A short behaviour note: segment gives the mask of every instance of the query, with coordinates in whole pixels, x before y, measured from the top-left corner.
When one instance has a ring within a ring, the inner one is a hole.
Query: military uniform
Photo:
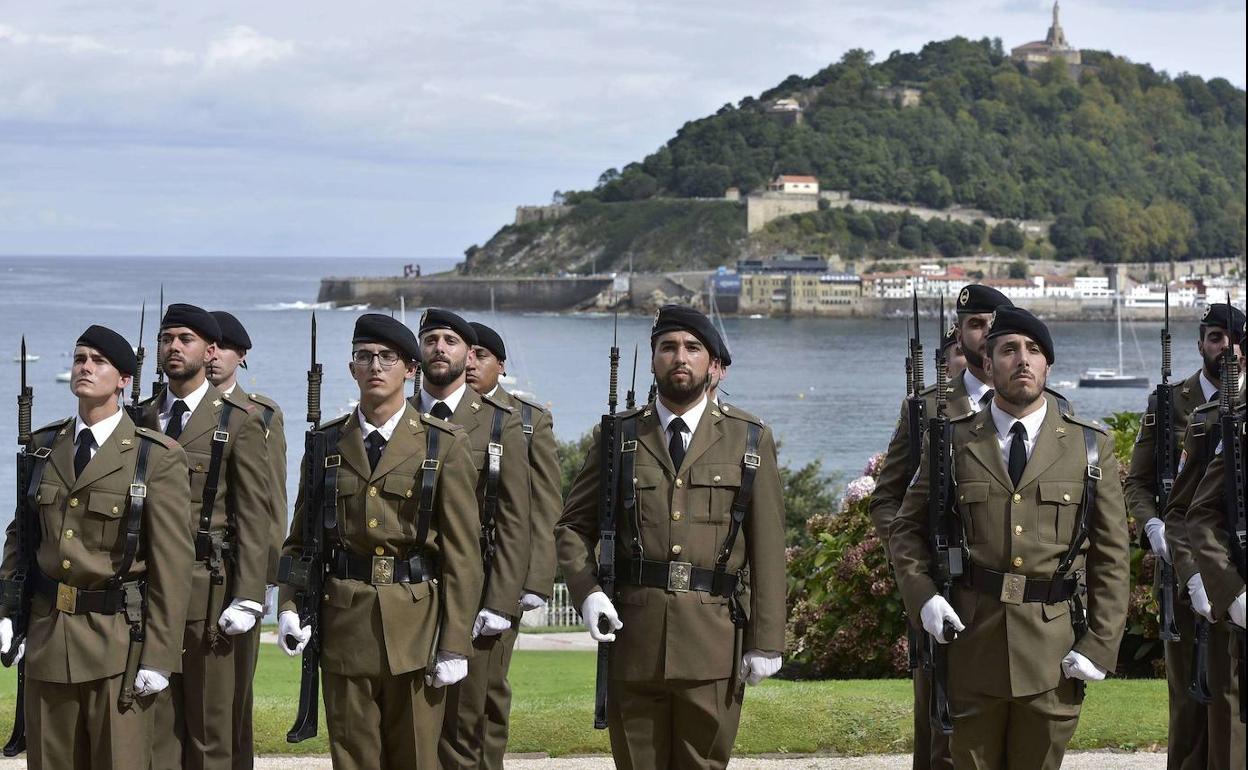
[[[197,539],[197,558],[191,573],[191,595],[184,635],[182,675],[174,679],[156,714],[157,740],[154,762],[155,768],[230,768],[233,762],[236,653],[252,644],[245,634],[235,638],[222,633],[217,625],[221,613],[235,598],[262,605],[271,556],[272,517],[271,478],[262,413],[254,402],[236,392],[227,396],[205,380],[206,389],[177,438],[187,455],[191,493],[190,520]],[[142,404],[143,425],[161,432],[161,413],[167,413],[166,391]],[[200,533],[206,491],[217,447],[220,451],[216,494],[205,535]],[[220,566],[210,566],[209,558],[220,552]]]
[[[122,711],[118,701],[125,682],[131,630],[121,601],[124,591],[109,582],[145,584],[144,638],[139,664],[167,673],[181,670],[182,631],[190,593],[191,541],[186,456],[176,443],[157,432],[136,426],[125,413],[82,470],[75,476],[75,419],[57,422],[35,432],[29,451],[45,448],[51,450],[33,497],[38,509],[38,543],[31,577],[34,583],[24,663],[26,680],[25,703],[30,767],[35,768],[146,768],[151,754],[153,695],[135,697],[131,706]],[[136,500],[131,494],[135,482],[146,484],[138,545],[128,569],[118,574],[125,561],[128,519]],[[15,524],[10,522],[0,574],[10,578],[17,563]],[[145,479],[136,478],[137,458],[146,453]]]
[[[1180,635],[1180,641],[1163,641],[1169,693],[1169,716],[1168,767],[1173,768],[1206,768],[1206,728],[1205,707],[1188,695],[1192,662],[1192,640],[1195,635],[1195,615],[1189,603],[1175,601],[1174,620]],[[1156,487],[1156,395],[1150,397],[1132,453],[1129,472],[1124,483],[1124,494],[1130,515],[1135,519],[1142,547],[1151,549],[1146,523],[1165,513],[1158,510],[1158,491]],[[1194,409],[1206,401],[1198,371],[1175,388],[1173,402],[1173,428],[1176,441],[1180,441]],[[1161,565],[1155,569],[1154,589],[1160,594]],[[1186,582],[1177,582],[1175,597],[1185,593]]]
[[[371,469],[357,412],[329,423],[323,429],[338,431],[337,512],[333,530],[324,531],[325,543],[334,550],[320,612],[321,672],[332,763],[337,770],[438,767],[438,738],[444,712],[444,689],[428,686],[424,676],[438,652],[468,656],[472,650],[470,631],[481,598],[482,572],[475,494],[476,472],[467,434],[450,423],[419,413],[409,405],[404,408],[375,468]],[[307,509],[302,480],[291,529],[282,552],[298,560],[302,552],[305,516],[320,514]],[[433,505],[423,532],[420,506],[423,466],[432,459],[439,460]],[[281,585],[280,611],[296,611],[293,588]],[[438,434],[438,458],[428,457],[429,432]]]
[[[632,481],[621,486],[621,495],[636,494],[635,514],[625,514],[628,503],[622,500],[617,526],[617,594],[612,598],[622,624],[610,646],[608,717],[612,750],[618,768],[724,768],[729,759],[738,726],[743,690],[737,674],[743,650],[780,654],[784,647],[785,614],[784,509],[773,436],[769,427],[728,405],[703,401],[703,410],[678,471],[673,462],[656,401],[622,414],[623,430],[631,420],[636,428]],[[592,445],[568,496],[556,532],[558,559],[574,601],[582,607],[587,597],[600,590],[596,550],[601,534],[599,514],[600,432],[595,430]],[[741,486],[747,462],[753,465],[753,493],[724,569],[728,583],[708,581],[730,531],[731,508]],[[749,592],[741,607],[737,604],[744,571],[748,571]],[[757,448],[750,451],[747,437],[757,434]],[[732,618],[740,610],[739,627]]]
[[[493,553],[479,606],[511,619],[513,632],[521,614],[519,606],[531,559],[530,480],[529,449],[518,411],[498,399],[478,394],[465,384],[461,388],[449,421],[466,431],[477,475],[476,488],[477,509],[487,517],[487,488],[495,487],[493,508]],[[467,678],[448,688],[446,715],[439,752],[442,767],[481,767],[488,720],[486,715],[488,686],[491,668],[502,663],[506,646],[505,633],[498,635],[481,635],[473,639]],[[490,482],[490,464],[497,450],[500,460],[497,483]],[[422,408],[431,409],[439,400],[421,391]]]
[[[954,509],[964,534],[967,574],[955,584],[950,602],[967,629],[947,647],[950,708],[954,727],[951,745],[954,764],[961,768],[1057,768],[1077,722],[1081,703],[1077,683],[1063,675],[1061,660],[1073,649],[1106,671],[1114,669],[1125,622],[1128,596],[1128,534],[1112,441],[1102,428],[1062,412],[1055,397],[1045,394],[1046,410],[1018,485],[1012,482],[1002,455],[992,408],[952,422]],[[928,515],[929,472],[925,461],[893,524],[890,543],[896,575],[909,613],[915,618],[938,590],[931,576]],[[1098,466],[1105,481],[1096,487],[1096,501],[1086,505],[1088,539],[1079,549],[1068,576],[1045,601],[1036,595],[1054,576],[1073,539],[1087,487],[1088,465],[1085,442],[1089,429],[1099,457]],[[1071,616],[1081,608],[1073,600],[1080,577],[1086,584],[1087,630],[1077,639]]]

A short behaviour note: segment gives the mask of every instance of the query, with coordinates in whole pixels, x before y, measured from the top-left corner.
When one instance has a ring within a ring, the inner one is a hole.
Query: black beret
[[[355,323],[352,343],[373,343],[389,345],[411,361],[420,361],[420,346],[416,337],[407,325],[390,316],[376,313],[369,313],[360,316]]]
[[[721,359],[726,350],[721,337],[707,316],[692,307],[671,304],[662,306],[656,314],[651,333],[651,348],[654,349],[657,338],[664,334],[674,331],[687,331],[699,338],[712,356]]]
[[[1011,300],[998,290],[982,284],[969,284],[964,286],[959,294],[956,309],[959,314],[968,314],[991,313],[1002,307],[1013,307]]]
[[[422,314],[419,326],[419,333],[422,337],[427,331],[437,329],[449,329],[455,332],[469,345],[475,345],[479,344],[476,333],[472,325],[458,314],[447,310],[436,308],[429,308]]]
[[[941,348],[942,350],[956,343],[957,341],[957,324],[955,323],[948,328],[942,337],[941,342]]]
[[[180,303],[173,303],[168,306],[161,322],[161,329],[180,327],[190,328],[202,337],[210,342],[218,342],[221,337],[221,330],[216,319],[207,311],[197,306]]]
[[[999,309],[994,313],[987,336],[988,339],[1008,334],[1018,334],[1026,336],[1036,342],[1044,352],[1047,362],[1051,365],[1055,359],[1052,337],[1046,325],[1038,318],[1027,310],[1010,305]]]
[[[505,361],[507,357],[505,345],[500,335],[490,327],[475,321],[469,323],[476,336],[477,340],[476,344],[487,349],[492,353],[501,361]]]
[[[732,362],[731,354],[726,342],[716,329],[716,343],[719,351],[718,356],[723,367],[727,368],[731,366]]]
[[[1200,321],[1202,327],[1209,326],[1219,327],[1227,330],[1234,343],[1241,343],[1243,339],[1243,331],[1245,324],[1245,313],[1229,303],[1224,302],[1207,305]]]
[[[246,351],[251,349],[252,343],[246,329],[236,317],[226,311],[212,311],[210,313],[217,322],[220,329],[219,344],[233,349]]]
[[[91,325],[79,337],[76,344],[90,347],[98,351],[108,359],[119,372],[132,376],[136,374],[138,366],[136,355],[132,347],[122,335],[106,327],[98,325]]]

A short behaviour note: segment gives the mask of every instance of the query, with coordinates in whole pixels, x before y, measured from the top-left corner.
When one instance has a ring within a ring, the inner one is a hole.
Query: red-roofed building
[[[788,194],[819,195],[819,183],[816,177],[803,175],[778,175],[768,186],[768,191]]]

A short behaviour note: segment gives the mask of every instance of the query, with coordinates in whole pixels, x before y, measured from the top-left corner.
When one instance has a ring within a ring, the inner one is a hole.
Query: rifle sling
[[[205,561],[216,561],[213,557],[214,546],[212,542],[211,521],[216,497],[218,492],[221,469],[225,448],[230,439],[229,422],[234,406],[226,399],[223,404],[217,427],[212,437],[211,445],[210,462],[203,489],[202,504],[196,536],[196,552],[199,559]]]
[[[498,505],[502,458],[502,435],[506,413],[501,409],[496,408],[493,414],[486,460],[486,475],[481,510],[481,528],[482,552],[488,564],[492,559],[494,547],[496,525],[495,521]]]
[[[531,446],[532,438],[534,431],[533,406],[521,400],[521,415],[522,429],[525,435],[526,445]]]
[[[422,547],[426,544],[432,517],[437,483],[437,475],[440,464],[439,454],[439,431],[435,429],[426,429],[426,458],[421,467],[421,490],[418,511],[417,547]]]
[[[1099,465],[1099,448],[1097,444],[1096,430],[1083,425],[1083,433],[1086,456],[1083,497],[1078,510],[1075,530],[1067,553],[1062,557],[1049,585],[1054,588],[1061,585],[1088,536],[1088,527],[1089,511],[1095,506],[1097,486],[1102,474]]]
[[[619,427],[620,449],[619,482],[621,509],[626,522],[630,521],[634,524],[632,544],[633,551],[637,558],[645,558],[640,536],[640,524],[636,515],[637,507],[637,489],[635,481],[635,470],[638,445],[637,438],[638,425],[636,415],[621,418],[617,423]],[[615,511],[609,511],[609,529],[605,522],[601,528],[604,533],[608,531],[614,540],[618,523]]]

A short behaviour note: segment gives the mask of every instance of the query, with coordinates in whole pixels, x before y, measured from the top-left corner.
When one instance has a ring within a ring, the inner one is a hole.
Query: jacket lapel
[[[362,433],[357,412],[353,412],[344,425],[340,433],[338,450],[342,458],[361,478],[368,479],[372,475],[364,446]]]
[[[72,484],[70,491],[76,492],[112,473],[123,468],[123,451],[128,451],[133,448],[135,432],[133,423],[124,411],[121,420],[104,444],[98,448],[96,454],[85,467],[82,474]]]
[[[224,397],[216,387],[210,384],[207,391],[194,411],[183,430],[178,440],[181,445],[185,447],[207,432],[214,431],[219,421],[219,416],[224,404]]]
[[[985,469],[989,471],[1004,488],[1012,490],[1014,488],[1003,461],[994,423],[989,410],[983,410],[972,419],[973,423],[971,430],[973,437],[968,446],[969,452]]]
[[[688,468],[713,445],[722,438],[724,431],[721,423],[723,418],[715,404],[708,402],[689,446],[682,464],[682,468]]]
[[[670,474],[675,475],[676,471],[667,448],[667,444],[657,411],[652,403],[646,406],[638,420],[638,442],[647,449]]]
[[[960,374],[947,386],[946,392],[947,398],[947,414],[951,417],[957,417],[967,414],[972,410],[969,396],[966,389],[964,375]]]
[[[469,388],[464,393],[450,419],[452,423],[463,427],[466,432],[470,434],[486,425],[486,421],[482,419],[483,407],[477,394]]]
[[[74,478],[73,465],[73,455],[75,450],[74,433],[76,422],[71,419],[66,425],[59,430],[56,438],[53,443],[49,461],[59,475],[65,483],[67,487],[72,486]]]
[[[1024,488],[1035,481],[1066,452],[1067,430],[1062,424],[1054,401],[1046,396],[1048,407],[1031,455],[1024,470],[1018,489]]]
[[[371,482],[384,477],[421,448],[421,444],[416,438],[423,430],[417,412],[408,406],[386,445],[375,469],[371,475]]]
[[[1204,393],[1200,381],[1200,372],[1198,371],[1186,380],[1179,386],[1178,391],[1179,398],[1182,399],[1182,406],[1184,413],[1189,414],[1197,407],[1201,405],[1205,402]]]

